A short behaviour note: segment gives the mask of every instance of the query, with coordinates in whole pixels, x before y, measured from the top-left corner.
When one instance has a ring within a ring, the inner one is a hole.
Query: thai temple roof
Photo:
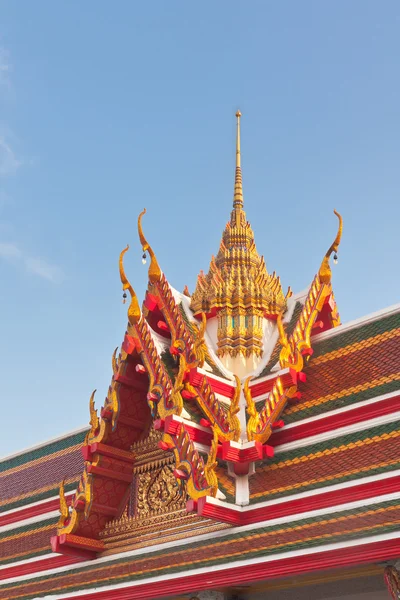
[[[331,569],[348,579],[382,573],[392,585],[396,576],[391,561],[400,555],[400,428],[400,304],[342,325],[334,297],[330,259],[336,260],[342,233],[342,216],[336,212],[338,228],[318,270],[304,293],[283,292],[278,275],[268,272],[264,258],[258,254],[251,226],[246,217],[242,181],[240,131],[241,114],[238,110],[233,206],[216,255],[211,258],[208,273],[200,272],[193,295],[173,289],[144,230],[144,210],[138,217],[138,234],[148,265],[148,287],[141,303],[124,269],[125,248],[120,255],[119,268],[124,298],[128,300],[128,321],[121,348],[112,355],[111,383],[99,412],[94,392],[89,400],[89,426],[0,461],[0,597],[10,600],[83,598],[117,599],[178,597],[190,599],[202,591],[295,577],[297,583],[319,570],[327,582]]]

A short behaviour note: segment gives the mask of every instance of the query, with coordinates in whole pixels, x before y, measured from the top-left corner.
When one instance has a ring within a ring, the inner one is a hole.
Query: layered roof
[[[8,510],[0,521],[0,543],[9,555],[3,589],[8,598],[67,597],[76,590],[88,590],[88,597],[121,598],[126,585],[130,598],[153,598],[175,593],[174,582],[179,580],[179,593],[203,588],[202,574],[213,569],[215,586],[235,578],[253,580],[339,565],[345,559],[350,564],[387,559],[399,552],[400,472],[397,451],[400,410],[400,305],[345,326],[340,324],[331,282],[330,257],[337,252],[343,228],[340,214],[338,231],[306,293],[284,297],[278,277],[267,275],[264,259],[256,253],[253,233],[244,215],[241,179],[239,113],[234,208],[216,259],[212,259],[209,275],[200,276],[194,296],[177,292],[168,281],[143,231],[141,213],[137,226],[143,251],[150,256],[148,287],[142,308],[125,272],[121,252],[120,273],[124,294],[129,291],[128,324],[119,355],[114,354],[112,382],[99,416],[90,398],[90,430],[9,461],[5,468]],[[53,497],[56,479],[66,478],[60,489],[61,518],[52,541],[53,556],[43,538],[55,527]],[[42,477],[36,487],[20,473]],[[28,541],[15,552],[15,538]],[[80,475],[75,495],[70,494]]]

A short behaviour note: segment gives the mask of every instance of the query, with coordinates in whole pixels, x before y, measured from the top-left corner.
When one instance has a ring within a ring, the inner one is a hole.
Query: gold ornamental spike
[[[236,163],[235,178],[234,191],[233,208],[243,208],[243,194],[242,183],[241,160],[240,135],[240,124],[241,112],[238,110],[236,114],[237,120],[236,150]]]
[[[290,286],[288,288],[287,294],[286,292],[285,300],[289,299],[293,294],[293,292]]]
[[[67,503],[65,496],[65,479],[61,482],[59,492],[60,505],[59,508],[60,516],[58,524],[58,527],[63,527],[65,523],[65,522],[69,517],[69,511]]]
[[[282,346],[287,347],[289,344],[285,328],[283,322],[283,313],[279,312],[277,316],[277,324],[279,335],[279,342]]]
[[[141,314],[139,303],[136,295],[130,283],[127,278],[124,270],[123,259],[124,255],[129,249],[129,244],[121,253],[119,259],[119,270],[121,282],[123,286],[123,290],[129,290],[131,297],[131,301],[130,305],[128,309],[128,319],[131,325],[135,324],[139,321]]]
[[[112,357],[112,370],[115,376],[116,372],[117,373],[119,365],[118,364],[117,354],[118,350],[118,346],[117,346],[114,351]]]
[[[138,232],[143,251],[145,254],[148,250],[151,260],[148,272],[150,282],[154,282],[159,281],[161,277],[161,270],[159,266],[155,255],[151,247],[148,243],[144,235],[142,227],[142,220],[143,216],[146,212],[145,208],[140,214],[138,218]]]
[[[332,253],[337,253],[340,242],[341,241],[343,224],[343,220],[340,214],[334,209],[334,213],[338,218],[339,222],[338,226],[338,230],[335,239],[328,250],[324,257],[319,270],[319,278],[321,283],[330,284],[332,275],[331,268],[329,262],[330,257]]]
[[[95,433],[99,426],[99,419],[96,408],[95,407],[94,396],[95,398],[96,388],[92,393],[90,398],[89,405],[90,419],[89,423],[91,427],[91,433]]]

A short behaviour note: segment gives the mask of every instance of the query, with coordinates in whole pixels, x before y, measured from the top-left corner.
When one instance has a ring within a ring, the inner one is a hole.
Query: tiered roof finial
[[[233,357],[241,354],[248,358],[250,355],[261,356],[263,349],[263,317],[276,318],[276,315],[286,309],[286,299],[282,291],[280,280],[275,274],[269,275],[263,258],[257,252],[252,229],[244,210],[241,163],[240,126],[241,112],[237,111],[236,163],[233,206],[231,217],[224,230],[218,254],[212,258],[208,274],[200,273],[195,291],[191,298],[191,307],[195,314],[218,315],[218,353],[222,358],[226,353]]]

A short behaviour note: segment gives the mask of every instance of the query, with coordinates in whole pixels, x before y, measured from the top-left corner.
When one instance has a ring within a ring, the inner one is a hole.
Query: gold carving
[[[237,113],[237,139],[235,179],[233,208],[230,221],[226,225],[217,257],[212,257],[208,274],[199,273],[196,288],[191,299],[191,307],[195,314],[216,312],[218,316],[218,355],[222,357],[227,353],[233,357],[239,354],[248,357],[253,354],[261,357],[263,349],[263,318],[286,310],[286,301],[291,292],[284,296],[279,278],[274,272],[271,276],[267,271],[264,258],[259,256],[255,245],[254,234],[243,209],[243,198],[240,156],[240,113]]]
[[[65,479],[61,482],[59,491],[60,503],[59,512],[60,510],[60,517],[57,525],[58,529],[63,527],[70,516],[69,509],[66,501],[65,494]]]
[[[280,312],[277,317],[277,324],[279,335],[279,342],[282,347],[280,354],[280,363],[281,367],[285,367],[289,364],[292,354],[292,350],[288,340],[283,322],[283,314],[284,313]]]
[[[211,495],[215,497],[218,489],[218,481],[215,469],[217,465],[217,459],[216,461],[218,446],[218,432],[216,426],[213,429],[213,439],[211,445],[210,450],[207,461],[205,465],[204,470],[205,476],[208,483],[211,488]]]
[[[143,216],[146,212],[145,208],[140,214],[138,220],[138,233],[144,254],[147,250],[151,259],[149,268],[148,273],[150,282],[154,282],[159,281],[161,277],[161,270],[159,266],[155,255],[151,247],[147,241],[144,235],[142,225],[142,220]]]
[[[112,357],[112,366],[113,374],[116,375],[119,369],[119,361],[117,357],[118,346],[117,346],[114,351]]]
[[[203,367],[207,354],[207,347],[204,340],[206,329],[207,322],[205,313],[201,313],[201,324],[197,327],[197,331],[196,338],[194,342],[193,347],[196,358],[196,367]],[[195,323],[192,324],[195,325]]]
[[[190,437],[183,423],[182,422],[179,435],[171,435],[164,432],[163,439],[173,451],[177,470],[181,470],[187,474],[186,485],[187,492],[191,499],[198,500],[201,496],[210,495],[215,497],[218,489],[218,483],[215,471],[215,463],[217,448],[218,431],[216,427],[213,428],[214,432],[214,444],[211,448],[206,467],[203,459]]]
[[[164,418],[170,414],[175,414],[180,415],[182,411],[183,407],[183,400],[181,394],[182,389],[183,391],[184,385],[183,380],[187,369],[187,365],[186,360],[183,354],[179,354],[179,370],[174,382],[172,391],[170,396],[169,403],[172,406],[167,411],[164,407],[160,402],[158,406],[160,417]]]
[[[293,343],[291,344],[286,334],[285,328],[283,322],[283,316],[281,312],[277,318],[277,324],[279,335],[279,341],[282,347],[279,358],[281,367],[284,368],[290,367],[298,372],[302,370],[304,363],[304,361],[300,351]]]
[[[68,520],[63,517],[66,516],[64,486],[60,487],[60,512],[63,511],[57,527],[57,535],[68,534],[73,534],[77,530],[80,520],[83,518],[87,519],[90,510],[92,497],[92,476],[88,474],[85,462],[85,467],[74,496],[74,505],[82,500],[83,510],[74,507],[69,515]]]
[[[321,283],[330,284],[332,275],[331,268],[329,262],[329,258],[333,252],[337,252],[341,240],[343,225],[343,220],[340,214],[334,209],[334,214],[337,216],[339,221],[337,234],[332,244],[328,250],[321,264],[319,272],[319,278]]]
[[[99,418],[97,412],[95,408],[94,395],[95,397],[96,390],[94,390],[91,395],[89,403],[90,416],[90,420],[89,423],[91,427],[90,432],[86,435],[88,436],[96,435],[95,434],[99,427]]]
[[[141,313],[137,297],[131,285],[126,276],[123,264],[123,260],[125,253],[130,249],[128,244],[125,249],[121,252],[119,260],[119,269],[121,282],[123,285],[123,290],[129,290],[131,297],[131,301],[130,305],[128,309],[128,319],[132,326],[139,321]]]
[[[180,486],[173,474],[173,466],[169,465],[165,465],[159,469],[141,474],[139,478],[137,496],[137,517],[143,517],[163,513],[184,508],[186,496],[182,495]]]
[[[100,538],[104,541],[106,549],[102,555],[107,555],[126,550],[149,546],[169,541],[177,540],[190,536],[217,531],[232,527],[224,523],[218,523],[193,513],[186,513],[185,505],[188,497],[185,482],[180,483],[174,476],[175,461],[173,452],[166,452],[158,448],[158,441],[162,438],[162,433],[151,428],[147,437],[133,444],[132,449],[136,457],[133,469],[133,504],[131,508],[127,507],[120,518],[111,520],[100,534]],[[216,450],[215,443],[208,464],[210,469],[214,467]]]
[[[250,390],[249,384],[252,377],[250,376],[244,381],[244,394],[246,402],[246,410],[250,417],[250,421],[255,422],[257,417],[257,409]],[[253,426],[248,425],[249,430],[253,430]]]

